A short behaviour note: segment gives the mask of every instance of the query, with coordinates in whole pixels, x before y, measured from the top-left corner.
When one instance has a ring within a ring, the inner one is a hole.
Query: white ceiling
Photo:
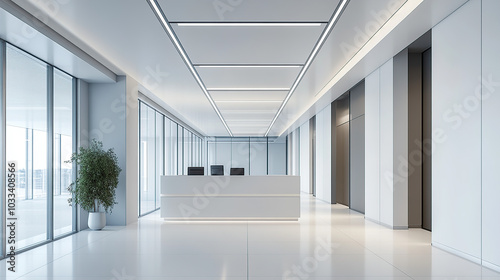
[[[101,64],[93,59],[85,60],[88,56],[84,58],[80,57],[71,51],[80,51],[75,46],[68,42],[64,47],[50,39],[45,34],[34,29],[31,25],[36,25],[39,23],[35,20],[23,18],[22,20],[1,8],[4,7],[11,7],[8,2],[1,1],[0,4],[0,38],[49,63],[69,73],[73,73],[76,76],[91,82],[112,82],[116,81],[116,76]],[[23,20],[27,21],[31,24],[26,24]],[[15,8],[12,12],[16,12]]]
[[[159,4],[170,23],[178,39],[234,136],[263,136],[268,128],[339,3],[339,0],[217,0],[158,0]],[[48,1],[26,0],[13,1],[32,14],[45,13],[48,17],[45,23],[117,74],[128,75],[142,84],[146,95],[154,95],[165,104],[185,123],[207,136],[228,136],[227,130],[150,7],[146,0],[122,0],[50,1],[52,5],[47,5]],[[271,130],[269,136],[277,136],[298,126],[363,78],[382,62],[390,58],[467,0],[425,0],[376,46],[382,46],[366,53],[346,75],[337,73],[347,66],[356,54],[386,23],[406,1],[388,0],[351,0]],[[216,23],[318,23],[314,26],[221,26]],[[204,22],[215,24],[211,26],[181,26],[177,23]],[[254,67],[262,64],[282,67]],[[253,67],[226,67],[238,64]],[[330,84],[335,76],[338,82]],[[420,0],[407,0],[409,4]]]

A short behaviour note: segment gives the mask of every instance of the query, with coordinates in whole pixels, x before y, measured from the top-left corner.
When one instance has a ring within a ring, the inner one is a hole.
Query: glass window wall
[[[214,137],[208,139],[207,148],[208,165],[224,165],[225,175],[230,175],[230,168],[245,168],[245,175],[286,175],[286,139],[267,137]]]
[[[6,58],[6,157],[7,161],[17,161],[18,167],[17,206],[18,227],[17,238],[17,249],[23,249],[58,237],[73,232],[76,224],[74,217],[74,208],[70,206],[67,201],[71,194],[66,189],[73,182],[74,170],[73,165],[65,162],[69,159],[74,150],[74,125],[76,121],[74,107],[74,78],[67,74],[11,45],[6,44],[5,52]]]
[[[191,132],[168,118],[158,111],[141,101],[139,109],[140,127],[140,157],[140,181],[139,216],[147,214],[160,208],[160,178],[164,175],[170,175],[187,174],[187,167],[192,166],[196,163],[196,158],[201,158],[201,151],[194,148],[194,142],[201,143],[201,138]]]

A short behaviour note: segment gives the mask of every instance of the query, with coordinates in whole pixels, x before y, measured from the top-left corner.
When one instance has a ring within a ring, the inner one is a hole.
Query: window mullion
[[[54,117],[54,70],[52,66],[48,65],[47,68],[47,182],[46,180],[47,186],[47,240],[53,240],[54,236],[54,225],[53,227],[54,215],[53,211],[54,209],[54,200],[53,196],[54,182],[54,131],[53,127]]]

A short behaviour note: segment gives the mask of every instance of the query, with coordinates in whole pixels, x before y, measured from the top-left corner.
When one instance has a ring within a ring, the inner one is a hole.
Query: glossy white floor
[[[53,243],[24,253],[17,256],[17,270],[15,274],[6,271],[6,260],[0,262],[0,278],[17,279],[95,279],[118,280],[147,279],[180,279],[184,280],[219,279],[237,280],[250,279],[258,280],[291,279],[451,279],[500,279],[500,274],[430,246],[431,233],[419,229],[394,231],[365,220],[363,216],[340,205],[331,205],[318,201],[307,195],[302,195],[302,216],[299,222],[163,222],[157,212],[140,219],[138,223],[123,227],[108,227],[102,231],[84,231]]]

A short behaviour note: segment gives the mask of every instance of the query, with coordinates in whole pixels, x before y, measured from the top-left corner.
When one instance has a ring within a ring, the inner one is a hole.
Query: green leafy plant
[[[77,179],[68,187],[68,191],[72,194],[72,198],[68,199],[70,206],[74,203],[78,204],[85,210],[89,212],[98,212],[101,205],[106,212],[111,212],[116,200],[115,191],[119,182],[118,177],[122,169],[118,165],[118,159],[113,149],[104,150],[102,142],[93,139],[88,148],[80,147],[79,152],[73,154],[71,158],[67,163],[77,163],[79,168]]]

